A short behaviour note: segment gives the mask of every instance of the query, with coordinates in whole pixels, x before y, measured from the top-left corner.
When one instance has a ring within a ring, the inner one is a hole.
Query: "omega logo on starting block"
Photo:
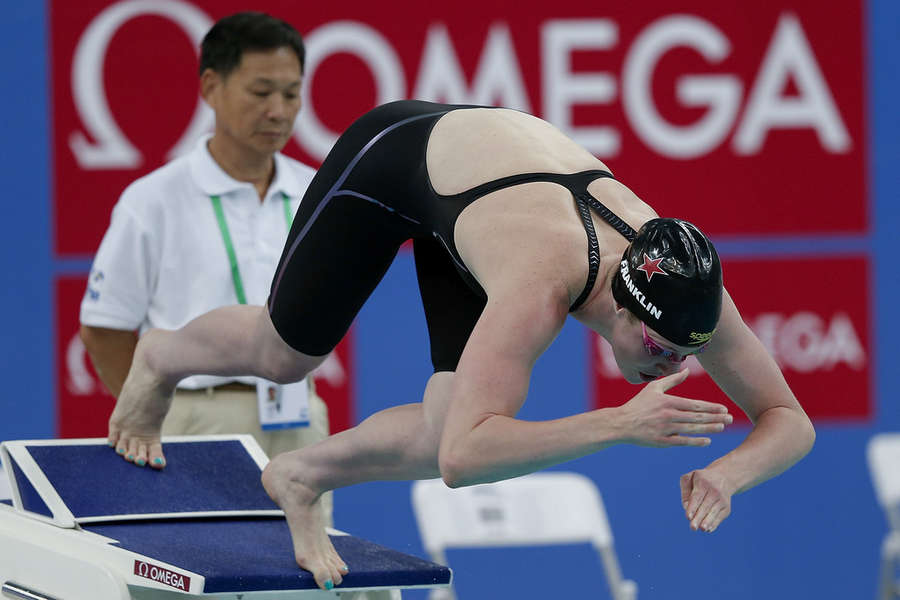
[[[135,560],[134,565],[134,574],[172,587],[184,591],[188,591],[190,584],[190,577],[185,576],[167,569],[150,564],[139,560]]]

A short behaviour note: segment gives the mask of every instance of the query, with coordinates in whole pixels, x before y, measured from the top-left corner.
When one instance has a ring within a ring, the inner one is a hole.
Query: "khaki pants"
[[[199,390],[177,390],[169,412],[163,424],[162,435],[241,434],[252,434],[265,453],[271,458],[278,454],[310,445],[326,438],[329,433],[329,424],[326,406],[311,384],[309,399],[310,426],[305,427],[264,431],[260,427],[256,390],[248,385],[243,389],[233,389],[240,386],[229,385],[224,388],[206,388]],[[333,500],[331,491],[321,497],[327,525],[333,526]]]

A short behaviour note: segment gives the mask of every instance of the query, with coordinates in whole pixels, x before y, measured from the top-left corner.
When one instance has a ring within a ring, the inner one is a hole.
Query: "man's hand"
[[[733,489],[729,481],[720,473],[707,469],[701,469],[687,473],[680,478],[681,496],[684,509],[692,530],[701,530],[707,532],[713,532],[719,525],[731,513],[731,497],[733,493]]]
[[[660,447],[681,446],[708,446],[711,442],[710,438],[692,436],[722,432],[733,419],[724,405],[670,395],[666,392],[685,380],[690,372],[686,369],[648,384],[635,396],[620,408],[624,430],[622,437],[626,442],[644,446]]]

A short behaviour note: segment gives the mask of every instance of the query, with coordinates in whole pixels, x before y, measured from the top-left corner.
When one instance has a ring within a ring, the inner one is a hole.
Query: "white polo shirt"
[[[288,198],[292,217],[316,170],[279,153],[275,153],[275,176],[262,203],[253,184],[234,180],[213,160],[206,145],[211,136],[204,136],[190,154],[179,158],[128,185],[113,210],[111,221],[94,260],[80,313],[82,325],[144,332],[149,328],[178,329],[194,318],[220,306],[238,304],[227,251],[211,197],[219,196],[236,257],[248,305],[264,305],[288,232],[284,196]],[[193,376],[181,381],[177,387],[192,389],[213,386],[236,380],[254,384],[254,378]]]

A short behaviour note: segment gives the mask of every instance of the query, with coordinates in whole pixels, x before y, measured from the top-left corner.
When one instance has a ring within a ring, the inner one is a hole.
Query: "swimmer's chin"
[[[634,385],[643,385],[658,378],[658,376],[653,376],[649,374],[643,373],[638,369],[634,368],[625,368],[617,362],[617,366],[620,373],[627,383]]]
[[[623,377],[629,384],[636,385],[643,385],[652,381],[653,381],[659,377],[637,371],[627,373],[622,373]]]
[[[627,383],[634,385],[641,385],[645,383],[641,378],[637,371],[631,371],[627,373],[620,370],[620,372]]]

